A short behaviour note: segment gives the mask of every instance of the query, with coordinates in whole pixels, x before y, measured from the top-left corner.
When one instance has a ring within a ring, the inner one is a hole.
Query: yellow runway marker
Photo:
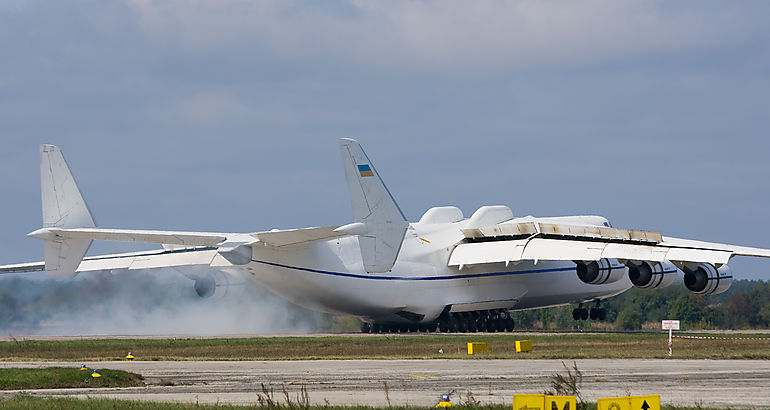
[[[416,379],[423,380],[439,380],[439,377],[431,375],[424,375],[414,374],[410,374],[409,376]]]

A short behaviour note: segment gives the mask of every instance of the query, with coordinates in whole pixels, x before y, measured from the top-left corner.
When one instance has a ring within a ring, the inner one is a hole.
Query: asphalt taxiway
[[[453,402],[465,400],[469,391],[482,403],[501,403],[510,404],[514,393],[540,393],[550,388],[551,375],[557,372],[565,373],[564,364],[571,366],[573,361],[549,360],[471,360],[332,360],[310,361],[140,361],[92,362],[85,365],[94,368],[120,369],[142,374],[150,385],[146,387],[109,389],[55,389],[32,391],[36,395],[54,395],[106,397],[140,400],[244,404],[255,404],[263,384],[276,390],[276,400],[283,401],[283,388],[293,396],[305,385],[312,403],[429,406],[435,403],[442,393],[453,392]],[[583,376],[583,394],[585,399],[631,395],[660,394],[662,403],[696,406],[754,408],[770,408],[770,360],[712,360],[586,359],[575,361]],[[0,362],[0,367],[19,367],[80,366],[79,362]],[[6,396],[15,392],[4,391],[0,395]]]

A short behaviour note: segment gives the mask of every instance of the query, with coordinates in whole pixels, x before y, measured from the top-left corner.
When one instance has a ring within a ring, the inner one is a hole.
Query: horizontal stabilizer
[[[218,267],[232,265],[224,258],[219,256],[217,248],[203,247],[171,250],[155,250],[85,257],[79,265],[76,272],[117,270],[151,269],[169,267],[192,266],[207,266]],[[0,266],[0,274],[8,273],[44,271],[45,267],[43,262],[28,263]]]
[[[0,274],[7,273],[15,273],[34,272],[45,271],[45,262],[32,262],[28,263],[15,264],[0,266]]]
[[[214,246],[226,240],[230,234],[216,233],[172,231],[138,230],[94,228],[44,228],[27,235],[31,237],[46,239],[54,239],[58,238],[67,239],[110,240],[115,241],[138,242],[192,246]]]
[[[252,233],[251,235],[261,242],[271,246],[278,247],[298,244],[302,244],[320,240],[330,239],[347,235],[347,233],[334,231],[340,226],[329,226],[327,227],[317,227],[282,230],[275,230]]]

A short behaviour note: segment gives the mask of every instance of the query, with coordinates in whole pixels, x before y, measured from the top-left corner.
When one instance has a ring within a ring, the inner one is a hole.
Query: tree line
[[[588,330],[597,329],[627,330],[660,329],[661,320],[671,319],[680,320],[682,330],[711,329],[758,329],[770,328],[770,282],[753,280],[738,280],[723,294],[710,296],[694,294],[685,288],[681,282],[664,289],[643,289],[635,288],[602,302],[602,306],[608,311],[605,322],[573,320],[572,311],[578,305],[573,305],[551,308],[512,312],[517,329],[573,330],[578,329]],[[592,303],[583,307],[593,307]]]

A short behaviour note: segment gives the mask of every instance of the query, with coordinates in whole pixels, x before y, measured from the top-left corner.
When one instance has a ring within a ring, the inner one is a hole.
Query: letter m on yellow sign
[[[557,396],[545,395],[545,410],[576,410],[576,396]]]

